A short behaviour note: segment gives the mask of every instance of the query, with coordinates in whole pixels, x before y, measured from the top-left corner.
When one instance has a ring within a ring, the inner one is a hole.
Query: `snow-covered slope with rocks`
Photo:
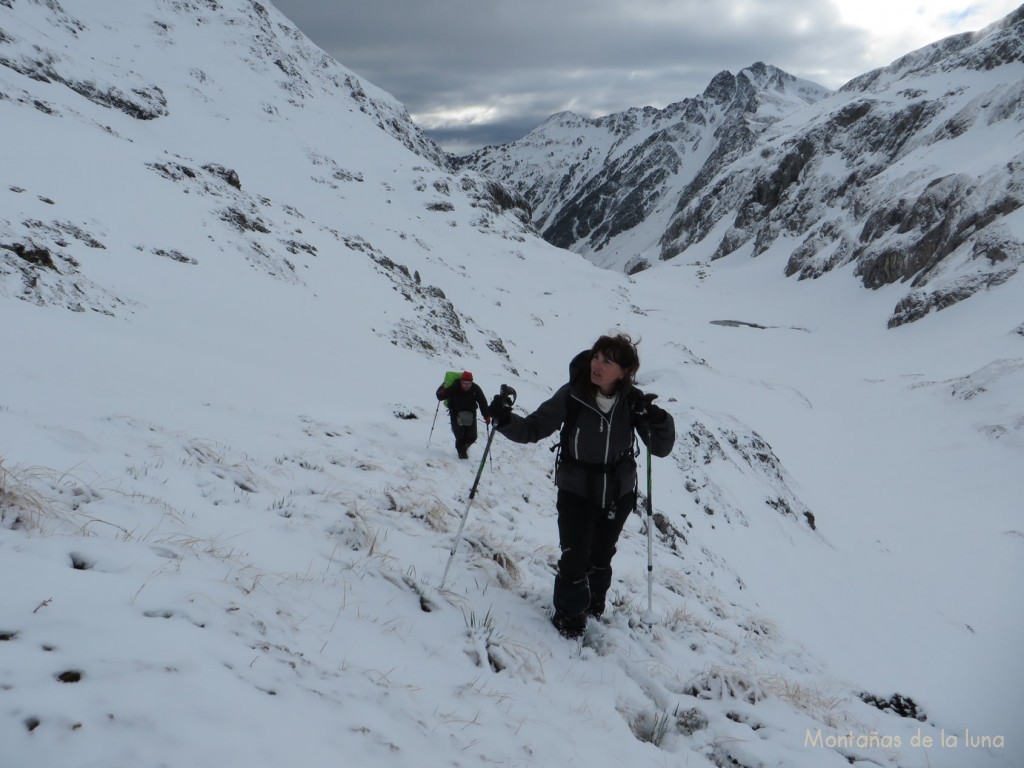
[[[630,277],[549,245],[535,235],[523,199],[477,171],[454,171],[393,99],[321,53],[270,5],[244,0],[0,0],[0,124],[9,140],[0,144],[0,339],[0,765],[6,768],[503,765],[883,766],[1018,766],[1023,751],[1016,735],[1022,546],[1020,510],[1024,415],[1018,275],[991,296],[889,332],[878,323],[897,293],[890,285],[868,295],[842,274],[786,281],[780,257],[672,260]],[[549,443],[520,447],[495,436],[476,497],[466,506],[486,436],[459,462],[432,392],[447,369],[470,368],[489,395],[508,382],[529,411],[565,380],[570,357],[615,327],[641,337],[641,386],[657,393],[678,422],[677,448],[652,466],[653,609],[647,611],[648,520],[631,518],[619,546],[609,614],[578,642],[565,642],[547,622],[557,544]],[[469,514],[444,590],[437,588],[465,511]]]
[[[777,94],[784,77],[744,79],[751,97],[711,129],[702,101],[685,101],[666,110],[677,114],[672,131],[690,150],[686,158],[665,135],[651,141],[647,128],[627,127],[618,142],[640,146],[629,158],[609,155],[606,140],[575,130],[574,121],[560,115],[517,143],[484,149],[463,162],[488,171],[521,189],[536,209],[534,219],[548,240],[583,254],[599,265],[633,271],[670,258],[693,259],[695,244],[712,241],[711,259],[735,253],[758,257],[778,242],[788,256],[785,273],[807,279],[852,263],[854,273],[868,289],[897,282],[903,288],[887,322],[896,327],[1007,281],[1024,262],[1024,175],[1024,7],[980,32],[952,37],[905,56],[888,67],[860,76],[826,98],[807,88],[794,91],[809,98],[773,101],[772,119],[751,123],[767,96]],[[722,75],[711,84],[703,99],[720,92],[730,77]],[[590,122],[619,126],[631,112]]]

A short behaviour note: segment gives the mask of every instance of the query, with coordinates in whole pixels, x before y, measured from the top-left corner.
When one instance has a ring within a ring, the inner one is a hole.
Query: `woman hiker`
[[[637,472],[634,447],[634,430],[655,456],[666,457],[675,445],[674,419],[634,385],[640,362],[636,345],[626,334],[599,337],[592,348],[577,355],[570,364],[570,380],[525,418],[512,412],[510,399],[497,395],[489,404],[496,431],[518,444],[538,442],[562,427],[556,469],[558,529],[561,554],[554,583],[552,623],[564,637],[576,638],[584,634],[588,616],[601,617],[612,578],[611,562],[620,533],[637,500]]]

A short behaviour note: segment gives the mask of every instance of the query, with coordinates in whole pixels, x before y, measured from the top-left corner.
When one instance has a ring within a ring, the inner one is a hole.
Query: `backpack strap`
[[[559,436],[559,443],[551,449],[554,450],[566,442],[567,437],[575,429],[583,404],[574,396],[572,387],[586,378],[588,371],[588,363],[591,357],[591,352],[588,348],[574,356],[569,365],[569,382],[570,386],[566,414]]]

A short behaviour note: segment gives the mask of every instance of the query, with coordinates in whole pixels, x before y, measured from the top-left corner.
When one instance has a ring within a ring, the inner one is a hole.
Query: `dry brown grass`
[[[41,529],[46,521],[54,517],[54,502],[37,489],[41,484],[52,483],[57,474],[53,471],[40,467],[25,467],[8,465],[0,456],[0,523],[11,528]]]

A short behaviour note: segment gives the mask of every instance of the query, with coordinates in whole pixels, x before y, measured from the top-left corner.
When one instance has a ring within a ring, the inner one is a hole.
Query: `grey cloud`
[[[415,116],[477,104],[499,107],[491,125],[447,126],[427,132],[449,150],[464,151],[475,139],[498,143],[517,139],[552,113],[567,109],[595,116],[639,106],[663,106],[700,93],[714,75],[725,69],[735,72],[758,60],[773,64],[795,75],[833,88],[869,68],[865,63],[866,38],[862,32],[843,27],[833,6],[816,0],[796,0],[783,4],[771,1],[734,3],[717,0],[580,0],[521,0],[515,4],[472,0],[382,0],[334,4],[320,0],[275,0],[274,4],[308,36],[343,65],[397,97]]]
[[[466,154],[484,146],[505,144],[522,137],[551,115],[545,114],[521,120],[514,120],[476,125],[455,126],[424,131],[429,137],[453,154]]]

